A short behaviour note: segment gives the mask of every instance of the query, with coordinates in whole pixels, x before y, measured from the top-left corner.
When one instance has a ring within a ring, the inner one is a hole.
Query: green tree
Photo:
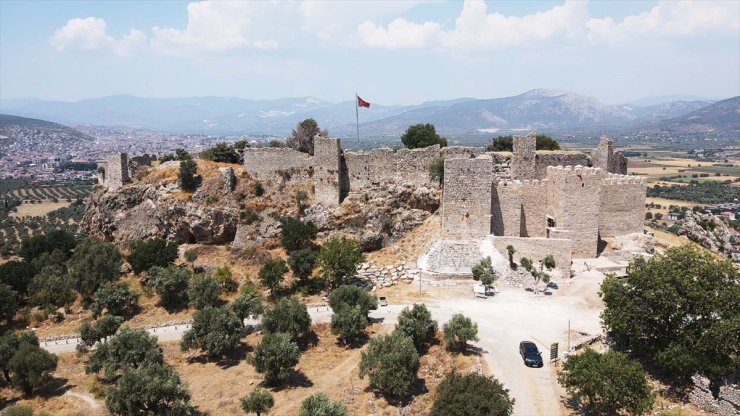
[[[360,379],[369,376],[370,386],[387,394],[400,395],[408,391],[411,386],[417,379],[417,375],[420,364],[419,357],[411,338],[400,332],[393,332],[392,334],[379,336],[371,339],[368,348],[362,352],[359,368]]]
[[[299,416],[348,416],[350,415],[346,407],[342,403],[329,399],[324,393],[320,392],[308,396],[302,403]]]
[[[614,415],[626,413],[632,415],[639,415],[647,413],[651,410],[654,400],[651,387],[640,364],[617,351],[610,351],[603,354],[587,349],[584,353],[570,357],[564,364],[563,371],[559,376],[559,381],[566,389],[572,399],[582,404],[587,414],[602,415]]]
[[[92,347],[101,340],[116,334],[124,320],[119,316],[107,315],[92,324],[88,321],[84,321],[80,329],[80,335],[81,343],[79,344],[77,349],[82,352],[86,351],[88,347]]]
[[[522,257],[520,260],[520,263],[522,267],[526,270],[531,272],[533,269],[533,263],[530,259],[526,257]]]
[[[213,274],[214,279],[218,282],[223,292],[228,293],[234,293],[238,288],[238,283],[234,280],[233,275],[231,268],[227,265],[223,265],[225,266],[218,267]]]
[[[316,266],[318,259],[316,252],[313,249],[307,248],[294,251],[291,252],[289,256],[288,263],[294,276],[303,281],[307,280],[312,274]]]
[[[300,357],[300,351],[297,344],[291,340],[291,336],[286,333],[267,333],[257,346],[251,360],[257,372],[264,375],[266,384],[271,385],[276,385],[287,381],[293,368],[298,364]]]
[[[359,305],[353,306],[345,306],[334,310],[331,320],[331,330],[333,334],[338,336],[346,344],[360,337],[365,334],[365,329],[369,324],[367,316]]]
[[[92,303],[89,305],[95,319],[105,310],[110,314],[120,316],[128,316],[133,313],[137,305],[139,294],[131,290],[126,284],[120,283],[105,283],[96,291],[92,298]]]
[[[163,364],[163,357],[162,350],[157,343],[157,338],[151,335],[143,329],[138,328],[134,329],[126,326],[122,328],[118,334],[112,337],[105,343],[100,344],[90,357],[85,369],[85,373],[97,373],[103,370],[105,378],[113,378],[119,371],[154,364]]]
[[[12,260],[0,265],[0,283],[8,285],[16,292],[18,296],[24,296],[28,294],[28,288],[37,272],[37,268],[31,262]]]
[[[199,310],[209,306],[216,306],[219,302],[222,289],[216,279],[210,276],[201,274],[195,276],[191,279],[188,291],[189,303],[191,307]]]
[[[21,344],[25,343],[36,346],[39,346],[39,340],[33,332],[27,331],[25,332],[10,332],[0,336],[0,368],[7,382],[10,383],[11,381],[9,364],[11,360],[18,351]]]
[[[311,319],[308,313],[306,305],[302,303],[295,297],[280,299],[273,307],[266,310],[262,318],[262,329],[267,333],[285,333],[289,334],[292,340],[296,341],[304,337],[310,333],[311,329]]]
[[[196,176],[197,168],[197,164],[193,159],[189,159],[180,162],[179,173],[179,184],[180,188],[186,191],[194,191],[198,184],[198,180]]]
[[[514,263],[513,256],[516,252],[515,248],[511,245],[507,245],[506,249],[507,251],[510,267],[514,268]]]
[[[150,239],[137,241],[132,244],[130,253],[127,260],[136,274],[149,270],[153,266],[165,267],[173,263],[178,258],[178,244],[156,237]]]
[[[220,142],[214,146],[203,151],[199,154],[201,159],[224,163],[239,163],[239,155],[234,147],[224,142]]]
[[[66,258],[70,257],[72,251],[78,243],[73,234],[63,230],[52,230],[47,233],[35,235],[22,241],[19,254],[27,261],[30,261],[45,253],[50,253],[58,249]]]
[[[296,218],[290,217],[286,217],[281,222],[282,226],[281,239],[281,245],[289,252],[302,249],[313,248],[314,244],[313,242],[317,235],[318,229],[314,223],[310,221],[304,222]]]
[[[548,270],[553,270],[556,266],[556,262],[554,257],[552,254],[548,254],[542,261],[542,266]]]
[[[277,259],[275,260],[269,260],[263,265],[258,274],[261,282],[264,286],[270,289],[270,294],[273,295],[278,291],[282,282],[284,275],[289,271],[285,260],[281,259]]]
[[[439,183],[441,186],[444,182],[444,157],[438,157],[431,160],[429,167],[429,176],[431,181]]]
[[[207,352],[210,356],[215,357],[222,356],[226,353],[235,349],[239,344],[243,334],[242,331],[243,324],[232,310],[228,308],[215,308],[211,306],[206,306],[205,308],[196,312],[193,318],[193,323],[191,328],[184,335],[181,344],[181,349],[184,351],[191,349],[199,349]]]
[[[414,304],[413,308],[405,307],[399,315],[398,322],[396,326],[396,330],[410,337],[414,343],[417,351],[421,351],[434,340],[438,327],[437,321],[433,320],[430,312],[424,304]]]
[[[148,285],[154,288],[155,292],[160,296],[160,304],[167,308],[174,308],[182,305],[187,297],[188,284],[192,274],[192,269],[172,265],[165,268],[153,267],[150,271]]]
[[[287,141],[288,146],[299,151],[313,155],[314,153],[314,138],[317,136],[328,136],[327,130],[321,130],[317,123],[313,118],[309,118],[302,121],[293,129],[290,136]]]
[[[187,387],[183,384],[177,371],[174,367],[160,363],[146,365],[138,368],[127,369],[113,387],[107,392],[106,404],[111,414],[117,416],[143,415],[148,416],[167,415],[194,416],[198,413],[191,403],[191,399]]]
[[[437,389],[437,395],[430,416],[445,416],[449,415],[464,416],[477,416],[481,415],[502,416],[509,416],[513,414],[514,399],[509,397],[509,391],[495,378],[477,373],[469,373],[463,376],[454,371],[447,374]]]
[[[182,148],[177,148],[175,151],[175,159],[181,161],[192,160],[192,155]]]
[[[459,313],[453,315],[450,321],[443,326],[443,331],[447,349],[455,351],[466,352],[468,341],[477,341],[478,339],[477,335],[478,331],[477,324],[467,317]]]
[[[0,322],[5,321],[9,324],[13,319],[18,309],[18,305],[16,299],[16,294],[11,288],[11,287],[4,284],[0,284]]]
[[[8,367],[11,377],[11,384],[15,387],[21,389],[25,395],[30,396],[34,390],[43,385],[48,379],[51,373],[57,369],[57,357],[34,344],[21,341],[17,351],[10,360]]]
[[[242,292],[229,306],[243,324],[245,319],[251,316],[256,318],[262,314],[263,310],[263,306],[262,301],[256,293]]]
[[[31,293],[30,302],[32,305],[57,308],[70,306],[76,300],[76,295],[74,291],[75,283],[69,275],[65,272],[63,267],[56,265],[49,265],[43,267],[33,279],[29,287],[29,292]]]
[[[259,416],[264,413],[268,413],[270,409],[274,406],[274,400],[269,391],[260,388],[256,388],[247,395],[240,399],[242,409],[246,414],[255,413]]]
[[[472,267],[472,272],[474,280],[479,281],[486,286],[490,286],[494,281],[496,276],[495,271],[492,266],[492,262],[490,257],[487,257],[482,260],[476,265]]]
[[[740,365],[740,317],[736,303],[740,296],[740,272],[728,261],[718,260],[710,252],[687,245],[668,249],[663,255],[657,255],[648,260],[637,258],[630,263],[626,279],[607,277],[601,285],[601,294],[606,307],[602,314],[603,323],[616,348],[650,360],[677,381],[684,380],[698,372],[715,381],[732,372]]]
[[[447,140],[443,137],[439,136],[436,132],[435,126],[431,124],[417,124],[408,127],[405,133],[401,136],[401,140],[404,146],[409,149],[422,148],[437,144],[443,147],[447,146]]]
[[[326,241],[319,253],[318,257],[320,266],[330,288],[336,287],[343,284],[347,278],[353,277],[356,274],[358,265],[363,262],[365,258],[361,251],[359,241],[343,237],[333,237]]]
[[[375,310],[378,306],[378,301],[376,297],[363,288],[353,285],[342,285],[332,291],[328,299],[330,307],[335,311],[346,307],[351,307],[358,306],[360,309],[363,315],[368,316],[370,310]]]
[[[75,283],[76,289],[84,298],[89,300],[92,296],[103,283],[114,281],[118,279],[120,275],[121,265],[121,254],[118,248],[112,243],[92,238],[88,238],[75,249],[74,253],[67,264],[68,271],[70,276]]]

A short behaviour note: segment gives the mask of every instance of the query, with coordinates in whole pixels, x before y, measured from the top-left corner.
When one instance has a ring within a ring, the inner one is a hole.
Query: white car
[[[378,299],[379,306],[388,306],[388,304],[387,300],[385,296],[379,296]]]

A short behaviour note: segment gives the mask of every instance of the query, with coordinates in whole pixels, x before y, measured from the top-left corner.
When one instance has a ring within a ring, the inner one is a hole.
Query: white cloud
[[[61,28],[56,30],[50,41],[52,45],[59,51],[76,48],[86,50],[94,50],[109,44],[113,39],[106,34],[107,28],[107,24],[103,19],[94,17],[88,17],[86,18],[74,18],[67,21],[66,25]]]
[[[129,57],[134,55],[134,53],[145,48],[147,44],[147,36],[141,31],[137,29],[131,29],[129,33],[119,39],[116,39],[113,44],[113,51],[118,55],[124,57]]]
[[[263,49],[276,49],[279,45],[278,41],[268,36],[264,36],[262,29],[269,29],[270,17],[275,18],[281,5],[276,3],[258,2],[204,1],[191,3],[187,6],[188,14],[188,23],[184,29],[153,27],[152,32],[151,46],[157,51],[169,53],[185,53],[202,50],[207,51],[222,51],[238,48],[253,47]]]
[[[406,48],[439,47],[447,49],[488,49],[522,45],[529,42],[546,40],[560,35],[573,36],[579,33],[587,17],[586,3],[582,2],[570,1],[542,12],[523,16],[508,16],[498,13],[488,14],[484,0],[470,0],[464,2],[462,11],[456,20],[453,29],[446,30],[437,22],[414,23],[404,19],[396,19],[385,28],[368,21],[358,26],[357,32],[362,42],[369,46],[388,48]]]
[[[644,40],[646,36],[670,37],[692,35],[702,31],[712,30],[717,31],[737,31],[740,26],[740,5],[734,1],[701,2],[689,1],[661,1],[650,10],[636,15],[625,17],[621,22],[617,23],[610,17],[590,19],[587,24],[589,31],[588,40],[594,42],[616,43],[631,40]]]

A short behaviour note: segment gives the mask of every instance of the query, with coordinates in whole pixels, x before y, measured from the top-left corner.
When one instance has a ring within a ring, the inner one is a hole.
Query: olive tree
[[[88,238],[74,250],[74,253],[67,264],[69,274],[75,284],[77,291],[86,299],[90,299],[100,286],[105,283],[114,281],[118,279],[120,275],[121,265],[121,254],[118,248],[112,243],[92,238]]]
[[[462,375],[454,371],[447,374],[437,388],[437,396],[434,402],[430,416],[446,416],[450,415],[465,416],[491,415],[496,416],[509,416],[513,414],[514,399],[509,397],[509,392],[497,379],[474,372]]]
[[[170,309],[181,306],[187,298],[187,292],[189,281],[194,272],[188,268],[171,265],[165,268],[153,267],[150,271],[150,277],[147,284],[154,289],[160,298],[160,303],[166,308]]]
[[[188,291],[189,305],[194,308],[199,310],[209,306],[216,306],[219,302],[222,289],[221,285],[217,282],[215,278],[207,275],[200,274],[193,277],[190,282]]]
[[[297,344],[291,340],[291,336],[286,333],[267,333],[257,346],[251,360],[257,372],[265,375],[265,382],[269,385],[276,385],[285,382],[289,377],[292,369],[298,364],[300,357],[300,351]]]
[[[272,307],[267,309],[264,313],[262,319],[262,329],[268,333],[287,333],[294,342],[303,338],[311,332],[311,318],[308,313],[306,305],[302,303],[295,297],[281,299]]]
[[[396,331],[400,332],[410,337],[413,341],[417,351],[420,351],[428,345],[434,340],[438,327],[437,322],[432,319],[431,313],[424,304],[414,304],[412,308],[406,307],[400,313],[396,327]]]
[[[350,414],[345,406],[340,402],[331,400],[323,393],[319,392],[308,396],[302,403],[299,416],[349,416]]]
[[[318,256],[320,265],[325,278],[330,288],[333,288],[343,284],[347,278],[353,277],[356,274],[358,265],[365,259],[361,251],[359,241],[343,237],[334,237],[327,240],[321,249]]]
[[[127,256],[127,260],[136,274],[146,271],[155,266],[165,267],[174,262],[178,256],[178,245],[173,242],[169,242],[161,238],[156,237],[145,240],[141,240],[134,242],[131,246],[130,254]]]
[[[420,361],[412,339],[400,332],[394,332],[390,334],[372,338],[367,349],[361,353],[361,359],[359,367],[360,378],[369,377],[371,387],[385,393],[399,395],[408,391],[413,383],[417,380],[417,375],[420,365]]]
[[[27,397],[32,394],[34,390],[43,385],[49,378],[51,374],[57,367],[57,357],[36,345],[26,342],[21,342],[17,351],[10,360],[8,364],[8,369],[10,373],[11,384],[15,387],[21,389]]]
[[[120,316],[128,316],[133,312],[137,305],[139,294],[131,290],[126,284],[120,283],[107,283],[103,285],[94,293],[90,307],[94,317],[97,318],[105,309],[110,314]]]
[[[443,327],[443,331],[447,349],[454,351],[467,352],[467,341],[478,341],[477,333],[478,331],[477,324],[467,317],[459,313],[453,315],[450,321],[447,322]]]
[[[274,400],[269,391],[260,388],[256,388],[247,395],[240,399],[242,410],[246,413],[254,413],[258,416],[269,411],[274,405]]]
[[[234,349],[239,345],[242,334],[242,323],[233,311],[228,308],[215,308],[211,306],[206,306],[205,308],[196,312],[193,318],[192,327],[185,333],[181,342],[181,349],[184,351],[191,349],[199,349],[205,351],[212,357],[222,356],[226,353]]]
[[[85,373],[97,373],[103,369],[105,378],[113,378],[122,370],[144,366],[150,364],[163,364],[163,355],[162,350],[157,343],[157,338],[151,335],[145,329],[124,327],[119,333],[111,338],[105,343],[100,344],[96,350],[91,354],[85,369]]]
[[[127,369],[116,383],[107,393],[106,404],[111,414],[115,416],[145,415],[149,416],[162,415],[197,415],[197,411],[191,402],[191,398],[187,386],[183,384],[177,371],[174,367],[160,363],[155,363],[136,368]]]

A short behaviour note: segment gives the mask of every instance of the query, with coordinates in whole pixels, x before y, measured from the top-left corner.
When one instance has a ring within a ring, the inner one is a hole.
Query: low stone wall
[[[564,277],[569,277],[570,273],[572,245],[572,240],[566,239],[540,238],[513,237],[497,236],[490,236],[489,238],[496,249],[506,256],[507,252],[506,248],[509,244],[515,248],[514,260],[517,262],[523,257],[528,257],[536,266],[539,261],[549,254],[554,256],[556,263],[556,269],[560,271]]]
[[[464,277],[468,278],[472,277],[472,267],[481,261],[482,257],[480,242],[468,240],[439,240],[432,245],[428,252],[419,260],[419,267],[422,271],[422,276],[426,278],[430,275],[443,274],[458,277]]]
[[[704,410],[720,416],[736,416],[740,415],[740,388],[737,384],[724,386],[720,387],[718,397],[715,398],[710,389],[710,381],[705,377],[698,375],[692,377],[694,388],[688,397],[691,403]]]

